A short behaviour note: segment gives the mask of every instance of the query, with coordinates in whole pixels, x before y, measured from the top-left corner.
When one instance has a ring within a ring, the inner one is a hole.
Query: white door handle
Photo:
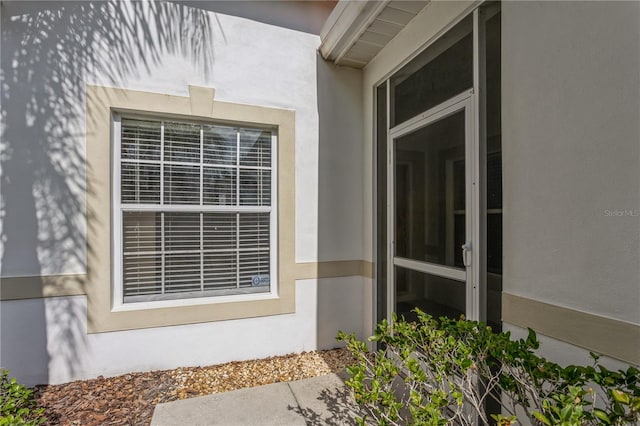
[[[471,265],[471,258],[470,253],[472,249],[472,245],[469,241],[467,242],[461,246],[462,252],[462,257],[464,266],[467,267]]]

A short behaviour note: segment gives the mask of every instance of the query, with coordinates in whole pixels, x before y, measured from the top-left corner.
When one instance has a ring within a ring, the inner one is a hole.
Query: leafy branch
[[[382,321],[370,339],[383,349],[370,353],[366,342],[358,341],[354,336],[339,332],[338,340],[344,341],[357,362],[346,369],[350,375],[347,385],[353,389],[356,401],[365,408],[366,416],[357,420],[363,425],[372,422],[379,425],[439,425],[452,424],[469,425],[494,423],[503,426],[516,423],[519,415],[535,425],[616,425],[637,424],[640,420],[640,391],[637,367],[630,367],[625,371],[610,371],[600,364],[598,356],[593,353],[594,365],[562,367],[536,354],[539,344],[535,332],[531,329],[526,339],[512,340],[509,333],[495,333],[483,323],[443,318],[437,320],[416,309],[417,321],[413,323],[394,316],[392,322]],[[489,400],[500,407],[500,413],[491,413],[487,408]]]

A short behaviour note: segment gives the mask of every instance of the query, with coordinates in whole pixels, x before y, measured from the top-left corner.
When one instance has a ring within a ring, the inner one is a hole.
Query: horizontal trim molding
[[[613,358],[636,365],[640,365],[640,325],[584,312],[531,299],[507,293],[502,293],[502,320],[507,323],[526,328],[530,328],[543,335]]]
[[[86,274],[62,274],[60,275],[10,277],[0,278],[0,300],[15,300],[39,298],[67,296],[86,295],[86,288],[87,278]],[[350,260],[348,261],[338,261],[316,262],[296,263],[295,279],[311,279],[357,276],[373,278],[373,263],[362,260]]]
[[[359,276],[369,278],[373,278],[373,263],[362,260],[348,260],[346,261],[336,261],[316,262],[296,263],[296,279],[312,279],[340,277]]]
[[[0,279],[0,300],[14,300],[65,296],[86,295],[85,285],[87,281],[87,274],[62,274],[60,275],[34,276],[14,277],[4,277]]]

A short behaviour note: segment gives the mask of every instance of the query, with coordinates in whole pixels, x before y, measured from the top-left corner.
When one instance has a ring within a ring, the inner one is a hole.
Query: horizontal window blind
[[[124,302],[130,302],[262,292],[270,291],[272,219],[272,136],[270,131],[204,124],[170,122],[123,118],[121,122],[120,155],[120,197]]]

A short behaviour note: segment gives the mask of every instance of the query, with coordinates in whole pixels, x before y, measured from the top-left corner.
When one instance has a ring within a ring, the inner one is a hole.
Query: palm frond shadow
[[[92,226],[99,226],[91,209],[86,206],[86,196],[93,191],[92,182],[95,171],[87,169],[85,158],[85,122],[96,117],[86,117],[85,85],[95,83],[124,88],[132,79],[143,78],[155,67],[161,66],[165,58],[178,56],[201,71],[203,78],[208,79],[213,71],[213,14],[200,9],[167,2],[125,2],[110,0],[95,2],[2,2],[1,74],[2,82],[2,124],[0,154],[2,201],[0,205],[2,254],[0,265],[2,276],[45,276],[73,272],[81,288],[88,285],[82,274],[94,253],[86,238]],[[33,312],[20,345],[8,341],[11,327],[16,327],[16,318],[2,318],[2,361],[19,360],[28,352],[39,352],[45,366],[30,366],[35,370],[41,369],[46,380],[49,362],[64,362],[72,377],[80,362],[78,355],[86,344],[85,309],[69,298],[37,299],[39,313]]]

